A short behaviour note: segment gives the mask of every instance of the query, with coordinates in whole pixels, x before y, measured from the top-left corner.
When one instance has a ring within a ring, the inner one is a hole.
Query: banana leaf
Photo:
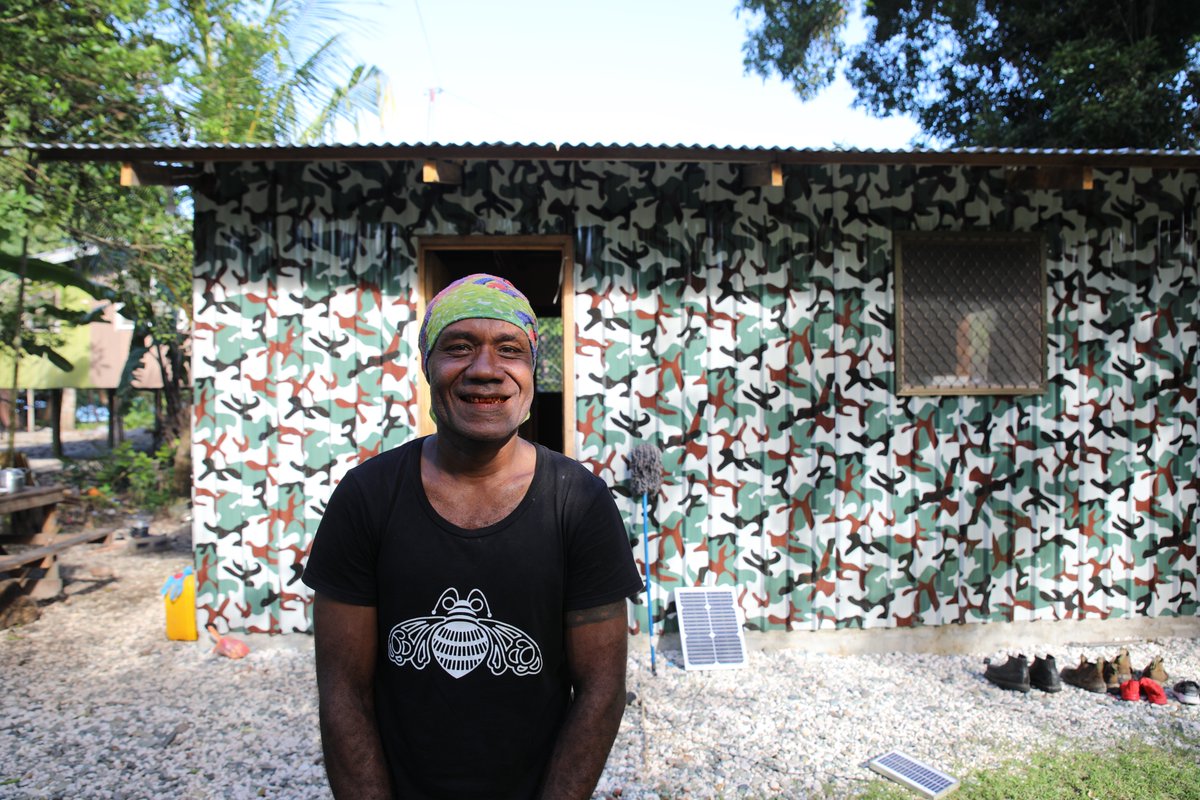
[[[112,289],[89,280],[70,266],[71,262],[56,264],[29,257],[27,261],[25,275],[27,279],[40,281],[78,288],[96,299],[114,301],[116,296]],[[20,257],[0,252],[0,269],[19,276],[21,265]]]

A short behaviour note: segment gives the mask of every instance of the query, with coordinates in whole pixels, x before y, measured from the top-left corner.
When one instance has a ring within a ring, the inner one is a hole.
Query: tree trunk
[[[176,493],[180,497],[190,498],[192,486],[192,469],[191,446],[190,437],[180,437],[176,446],[173,459],[174,485]]]
[[[50,407],[52,439],[52,451],[55,457],[61,460],[64,456],[62,433],[63,389],[50,389]]]
[[[0,389],[0,423],[6,431],[12,427],[16,415],[15,394],[9,389]]]
[[[101,390],[104,395],[109,412],[108,427],[108,445],[111,450],[124,440],[123,417],[122,406],[118,391],[114,389]]]

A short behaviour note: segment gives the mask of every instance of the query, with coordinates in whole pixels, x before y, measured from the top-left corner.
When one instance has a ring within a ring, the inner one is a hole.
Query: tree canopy
[[[166,51],[141,25],[150,8],[141,0],[85,0],[69,3],[11,0],[0,23],[0,145],[23,142],[156,141],[169,133],[171,119],[170,110],[159,89],[167,78]],[[0,158],[0,249],[14,252],[27,237],[33,250],[60,246],[73,232],[111,218],[112,211],[140,198],[120,193],[109,171],[89,165],[40,165],[23,150],[10,147]]]
[[[30,277],[50,275],[29,254],[73,245],[94,255],[77,261],[135,323],[135,342],[126,376],[149,345],[173,361],[166,369],[178,382],[167,390],[168,416],[180,427],[188,397],[182,346],[187,327],[178,325],[177,314],[190,318],[191,245],[188,222],[177,212],[187,190],[155,186],[120,188],[115,164],[39,161],[21,143],[309,142],[331,135],[338,120],[353,120],[358,110],[377,110],[379,72],[349,59],[335,30],[349,21],[324,0],[7,0],[0,12],[0,180],[0,268]],[[35,340],[21,316],[31,311],[21,291],[13,297],[0,296],[0,346],[16,354],[46,354],[46,343]],[[0,385],[13,385],[5,374]]]
[[[792,85],[800,99],[808,99],[832,83],[840,67],[857,93],[857,104],[876,116],[912,115],[929,140],[955,146],[1139,148],[1192,148],[1200,144],[1200,1],[1146,2],[1139,0],[929,0],[865,0],[866,40],[850,46],[845,39],[851,0],[740,0],[739,13],[746,12],[751,21],[744,49],[746,69],[766,78],[777,75]]]

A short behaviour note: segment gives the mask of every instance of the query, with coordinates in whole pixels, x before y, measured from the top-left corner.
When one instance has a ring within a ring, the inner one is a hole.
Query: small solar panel
[[[874,771],[930,798],[940,798],[956,790],[959,784],[958,780],[895,749],[873,759],[867,765]]]
[[[731,587],[681,587],[674,590],[679,623],[685,670],[742,668],[746,662],[745,640],[735,594]]]

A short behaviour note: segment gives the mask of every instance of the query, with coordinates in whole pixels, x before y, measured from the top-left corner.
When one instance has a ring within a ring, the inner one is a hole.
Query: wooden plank
[[[36,486],[25,488],[18,492],[0,495],[0,514],[6,514],[53,505],[64,500],[66,496],[66,488],[59,486]]]
[[[28,550],[22,553],[0,556],[0,572],[5,572],[29,564],[42,561],[60,552],[78,544],[96,541],[109,537],[115,529],[98,529],[67,536],[59,536],[49,544]]]

